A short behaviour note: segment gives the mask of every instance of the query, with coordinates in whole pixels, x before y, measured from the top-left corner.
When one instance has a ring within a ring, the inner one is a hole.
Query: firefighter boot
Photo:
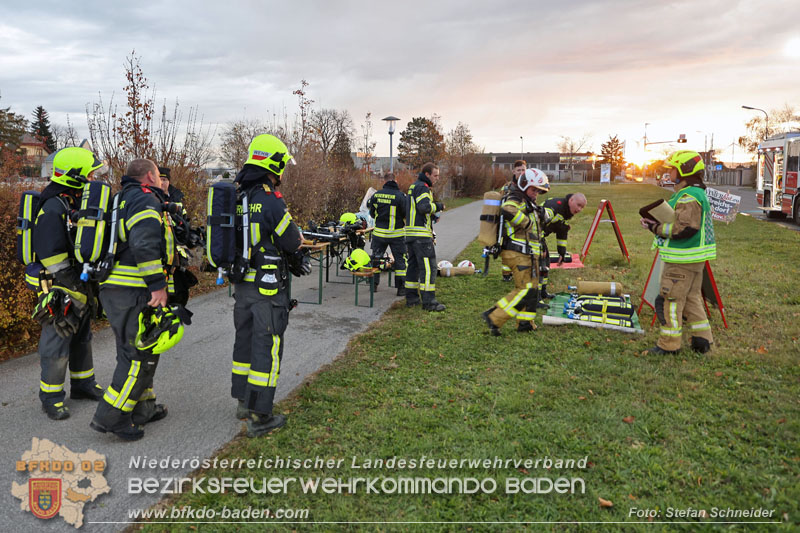
[[[62,402],[58,402],[54,404],[42,404],[42,408],[46,413],[49,418],[53,420],[62,420],[70,417],[70,413],[68,408]]]
[[[678,353],[678,351],[677,350],[673,351],[667,350],[662,349],[660,346],[656,345],[648,350],[648,353],[655,355],[672,355]]]
[[[523,333],[532,332],[538,328],[530,321],[519,321],[517,328],[517,332]]]
[[[405,281],[405,276],[395,276],[395,285],[397,289],[396,296],[406,296]]]
[[[496,308],[494,305],[493,307],[483,312],[481,316],[489,327],[490,335],[493,336],[500,336],[501,334],[499,328],[491,321],[490,315]]]
[[[711,349],[711,344],[707,339],[693,336],[691,339],[691,345],[693,350],[698,353],[703,354],[708,353]]]
[[[540,298],[543,300],[548,300],[554,298],[554,295],[547,292],[547,284],[543,284],[541,289],[540,292]]]
[[[98,384],[95,381],[88,385],[80,386],[75,385],[73,380],[70,394],[70,398],[76,400],[85,399],[95,401],[101,400],[104,394],[104,389]]]
[[[237,405],[236,414],[236,418],[242,420],[249,418],[250,411],[245,405],[243,400],[238,400]]]
[[[109,432],[126,441],[133,441],[141,439],[144,435],[143,427],[135,425],[128,418],[127,420],[123,419],[116,426],[108,427],[101,424],[95,420],[91,420],[90,427],[98,432],[105,433]]]
[[[246,423],[247,427],[247,436],[253,438],[267,434],[274,430],[284,426],[286,423],[286,417],[282,415],[263,414],[252,412],[251,411]]]

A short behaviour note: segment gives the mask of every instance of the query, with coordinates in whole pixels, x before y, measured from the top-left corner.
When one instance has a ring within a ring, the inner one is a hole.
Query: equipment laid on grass
[[[451,266],[442,268],[444,267],[439,266],[438,275],[444,277],[450,277],[460,275],[471,275],[476,273],[476,269],[472,266],[463,266]]]
[[[626,259],[630,262],[630,257],[622,236],[620,228],[609,200],[602,199],[600,203],[582,248],[580,255],[581,260],[585,261],[590,246],[600,222],[611,223],[621,250]],[[602,215],[605,210],[608,215],[608,219],[601,219]]]
[[[636,313],[628,295],[618,297],[584,296],[562,292],[555,295],[541,321],[545,325],[563,325],[576,324],[581,326],[608,329],[631,333],[644,333],[641,327]]]
[[[620,296],[624,291],[622,285],[617,282],[603,282],[583,281],[579,281],[577,287],[577,293],[581,295],[593,295],[616,296]]]

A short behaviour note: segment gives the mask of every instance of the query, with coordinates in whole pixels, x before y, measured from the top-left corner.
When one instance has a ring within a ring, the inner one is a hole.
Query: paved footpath
[[[14,531],[75,531],[60,517],[43,521],[20,509],[20,501],[11,494],[12,482],[27,483],[28,475],[15,471],[15,463],[30,446],[34,437],[48,439],[79,454],[91,449],[106,456],[108,465],[105,475],[112,491],[84,505],[84,531],[117,531],[125,528],[129,511],[146,508],[159,501],[160,495],[128,494],[128,479],[138,477],[184,477],[192,468],[140,470],[130,468],[131,457],[194,459],[210,457],[243,429],[243,423],[235,419],[235,402],[230,396],[231,353],[234,335],[232,320],[233,300],[225,289],[191,299],[188,306],[194,313],[193,321],[180,344],[161,358],[155,382],[159,402],[168,404],[168,418],[146,427],[145,438],[134,443],[126,443],[112,436],[97,433],[88,427],[96,405],[92,402],[65,400],[73,415],[67,421],[50,421],[41,410],[38,398],[39,358],[36,353],[0,364],[0,523]],[[394,289],[386,289],[384,276],[373,307],[354,307],[354,286],[347,284],[325,284],[323,305],[302,304],[291,312],[277,397],[283,399],[308,376],[335,359],[345,348],[351,337],[363,331],[397,300]],[[444,213],[436,227],[437,237],[437,259],[453,259],[477,234],[481,202],[475,202]],[[93,346],[96,373],[101,384],[107,386],[114,367],[114,337],[109,328],[94,335]],[[316,300],[317,270],[309,276],[294,280],[293,295],[304,301]],[[368,305],[369,291],[362,285],[359,292],[361,305]],[[285,431],[292,431],[291,417]],[[477,265],[480,258],[471,258]]]

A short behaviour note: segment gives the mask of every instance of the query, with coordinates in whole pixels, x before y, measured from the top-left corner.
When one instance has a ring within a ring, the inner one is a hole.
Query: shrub
[[[24,281],[24,267],[16,260],[16,220],[20,196],[23,187],[18,185],[1,184],[0,189],[0,359],[16,346],[36,336],[40,333],[40,326],[30,318],[31,313],[36,300],[34,293],[26,288]]]

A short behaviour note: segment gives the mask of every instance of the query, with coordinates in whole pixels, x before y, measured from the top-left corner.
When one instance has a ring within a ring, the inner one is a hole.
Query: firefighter
[[[397,296],[406,296],[405,283],[407,251],[405,240],[405,223],[407,199],[405,194],[401,192],[393,173],[387,173],[384,177],[386,181],[381,189],[370,198],[367,204],[370,214],[375,220],[375,227],[372,235],[371,254],[373,267],[378,267],[388,246],[394,259],[395,283],[397,290]],[[380,280],[380,274],[375,274],[374,280],[376,290]]]
[[[265,134],[254,138],[248,149],[248,159],[235,179],[240,197],[247,196],[250,228],[242,228],[250,234],[250,253],[240,252],[250,257],[249,268],[241,281],[234,280],[234,315],[235,337],[233,354],[231,395],[237,400],[237,418],[246,419],[248,438],[266,434],[286,424],[285,415],[273,413],[273,404],[284,349],[283,336],[288,324],[290,302],[286,287],[287,269],[296,276],[311,272],[307,257],[299,253],[303,235],[297,225],[293,222],[281,193],[277,191],[286,164],[294,161],[285,144],[274,136]]]
[[[522,160],[516,160],[513,165],[513,174],[502,190],[503,194],[504,194],[508,191],[510,186],[523,174],[524,174],[527,167],[526,161]],[[501,263],[502,273],[502,281],[507,282],[513,281],[512,272],[511,267],[504,262]]]
[[[511,267],[515,288],[488,310],[481,315],[489,327],[491,335],[499,336],[502,325],[511,318],[517,319],[517,332],[529,332],[536,329],[533,321],[536,316],[536,307],[538,300],[538,283],[533,279],[538,273],[540,225],[535,203],[538,194],[549,190],[549,179],[540,169],[526,169],[525,173],[516,179],[504,196],[501,203],[503,218],[501,257],[504,263]]]
[[[660,257],[665,264],[660,281],[660,291],[655,301],[656,313],[661,324],[659,340],[650,352],[656,354],[675,354],[681,347],[684,322],[691,338],[691,347],[695,352],[706,353],[711,349],[713,339],[701,292],[705,261],[716,259],[716,247],[710,207],[705,191],[706,187],[703,181],[705,167],[701,156],[696,151],[682,150],[674,153],[665,160],[675,192],[667,202],[675,211],[674,222],[662,224],[647,218],[641,218],[641,225],[655,234]]]
[[[555,232],[557,241],[558,265],[562,264],[565,258],[568,234],[570,227],[567,223],[572,217],[582,211],[587,203],[585,195],[581,193],[574,193],[562,198],[552,198],[545,201],[542,206],[544,223],[542,228],[543,232],[541,244],[542,252],[540,263],[539,281],[540,299],[550,299],[554,296],[547,292],[548,277],[550,260],[548,247],[545,238]]]
[[[161,184],[161,189],[168,204],[168,211],[172,220],[176,241],[176,249],[179,257],[179,261],[171,277],[168,289],[168,303],[184,306],[188,303],[190,288],[198,284],[198,278],[188,269],[191,253],[189,249],[199,245],[190,225],[188,213],[183,204],[184,193],[171,183],[171,169],[167,167],[158,167]]]
[[[96,288],[80,280],[80,269],[75,259],[73,242],[77,231],[70,220],[70,212],[79,209],[82,190],[91,173],[103,165],[90,151],[77,146],[61,149],[54,157],[51,181],[41,193],[39,212],[35,219],[33,248],[45,271],[39,278],[52,280],[52,286],[47,282],[40,289],[64,291],[75,304],[64,308],[74,325],[74,332],[63,330],[61,324],[49,323],[43,324],[39,345],[41,372],[39,396],[44,410],[50,419],[62,420],[71,416],[68,407],[64,404],[65,394],[64,387],[67,368],[70,372],[70,398],[99,401],[104,391],[95,381],[91,343],[92,334],[90,324],[92,302],[96,295]]]
[[[129,164],[121,182],[118,217],[117,248],[114,266],[107,280],[101,282],[100,299],[116,338],[116,366],[112,381],[98,407],[90,426],[101,433],[110,432],[125,440],[138,440],[144,436],[143,425],[165,418],[168,412],[165,405],[156,403],[156,396],[153,390],[153,379],[160,357],[151,350],[138,350],[133,343],[140,328],[140,314],[148,307],[165,307],[168,300],[168,273],[176,263],[175,241],[170,217],[162,212],[164,202],[158,167],[148,159],[136,159]]]
[[[407,308],[422,304],[423,309],[433,312],[445,311],[446,307],[435,299],[435,281],[437,270],[431,218],[444,210],[444,203],[434,201],[431,187],[439,180],[439,168],[433,163],[426,163],[422,168],[417,181],[408,188],[408,218],[405,230],[405,241],[408,251],[408,259],[407,274],[405,283]]]

